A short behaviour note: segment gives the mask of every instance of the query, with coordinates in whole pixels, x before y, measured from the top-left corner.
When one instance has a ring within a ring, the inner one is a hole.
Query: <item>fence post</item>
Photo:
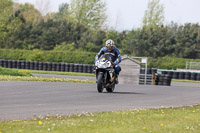
[[[152,74],[152,85],[156,85],[156,75],[154,71]]]

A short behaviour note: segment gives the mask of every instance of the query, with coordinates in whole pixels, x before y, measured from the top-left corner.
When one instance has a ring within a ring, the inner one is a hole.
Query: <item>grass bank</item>
[[[50,71],[46,71],[32,70],[20,70],[22,71],[26,71],[30,73],[34,73],[45,74],[52,74],[61,75],[65,75],[80,76],[86,76],[95,77],[96,75],[92,73],[83,73],[69,72],[64,72]]]
[[[176,79],[172,79],[173,82],[182,82],[195,83],[200,83],[200,81],[190,80],[186,80]]]
[[[52,82],[66,82],[83,83],[97,83],[94,81],[86,80],[74,79],[58,78],[52,78],[38,77],[34,77],[30,74],[33,73],[50,74],[65,75],[82,76],[95,76],[94,74],[82,73],[65,72],[61,72],[45,71],[29,70],[13,69],[11,69],[0,67],[0,81],[35,81]]]
[[[0,74],[0,81],[34,81],[49,82],[66,82],[81,83],[96,83],[96,81],[86,80],[75,79],[59,78],[52,78],[38,77],[34,77],[30,76],[32,77],[18,76],[1,76]]]
[[[30,72],[25,70],[24,71],[16,69],[12,69],[0,67],[0,75],[4,75],[17,76],[32,76]]]
[[[104,133],[145,133],[149,132],[158,133],[188,133],[190,132],[195,133],[199,133],[200,129],[200,106],[199,105],[195,106],[179,108],[166,108],[162,107],[159,109],[149,109],[137,110],[121,111],[98,113],[89,113],[72,115],[66,116],[62,116],[58,115],[54,117],[37,118],[26,120],[20,120],[6,121],[0,122],[0,133],[17,133],[21,132],[28,133],[45,133],[49,132],[54,133]]]

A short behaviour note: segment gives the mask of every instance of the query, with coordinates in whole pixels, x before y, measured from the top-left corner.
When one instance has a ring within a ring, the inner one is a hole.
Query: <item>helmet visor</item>
[[[113,48],[114,47],[110,45],[108,46],[107,47],[108,50],[112,50]]]

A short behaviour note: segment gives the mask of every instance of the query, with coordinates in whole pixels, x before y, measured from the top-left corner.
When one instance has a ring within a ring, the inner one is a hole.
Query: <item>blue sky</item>
[[[142,25],[142,21],[146,8],[147,10],[147,5],[149,0],[105,0],[107,4],[107,10],[106,12],[108,16],[108,21],[109,27],[112,27],[118,30],[131,30],[131,29],[140,27]],[[165,24],[169,24],[172,21],[176,22],[180,24],[183,24],[187,22],[196,23],[200,23],[200,0],[160,0],[163,5],[164,3],[165,11]],[[60,4],[65,3],[70,3],[70,0],[49,0],[50,2],[50,11],[54,11],[54,12],[58,11],[58,8]],[[13,0],[16,2],[23,3],[27,2],[29,3],[36,4],[36,0]]]

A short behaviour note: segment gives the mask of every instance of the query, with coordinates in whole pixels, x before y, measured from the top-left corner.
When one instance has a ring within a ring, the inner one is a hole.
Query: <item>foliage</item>
[[[187,133],[189,132],[194,133],[198,133],[200,129],[199,123],[200,115],[199,117],[200,109],[200,105],[195,106],[175,108],[166,108],[162,106],[158,109],[138,109],[123,111],[118,111],[98,113],[86,113],[70,115],[66,116],[60,115],[49,117],[48,116],[43,118],[42,117],[30,119],[23,120],[19,120],[5,121],[0,122],[0,132],[19,132],[34,133],[39,131],[42,133],[50,132],[54,133],[63,132],[82,132],[97,133],[95,132],[102,133],[130,133],[134,132],[141,133],[151,132],[158,133],[167,133],[171,132],[176,133]]]
[[[144,27],[140,29],[129,31],[125,39],[126,44],[123,44],[123,49],[122,47],[123,53],[125,53],[130,54],[138,56],[144,56],[156,58],[160,57],[169,56],[177,57],[182,58],[192,58],[196,59],[200,58],[200,43],[199,39],[200,35],[200,28],[199,24],[190,24],[190,23],[183,25],[178,26],[177,24],[172,24],[168,26],[151,27],[153,28],[148,27]]]
[[[50,51],[32,50],[18,50],[4,49],[0,49],[0,59],[4,59],[21,60],[32,61],[49,62],[60,62],[71,63],[88,64],[93,64],[96,53],[90,52],[86,52],[75,50],[77,51]]]
[[[94,29],[98,29],[101,28],[104,23],[106,19],[105,9],[106,5],[102,0],[71,0],[70,9],[71,16],[74,16],[75,20],[78,24],[82,24],[90,27]]]
[[[70,44],[66,44],[64,41],[61,45],[57,45],[54,47],[54,51],[75,51],[76,49],[76,44],[74,43]]]
[[[90,32],[88,28],[84,27],[83,25],[73,24],[72,22],[68,22],[64,20],[59,20],[55,21],[51,19],[50,19],[45,22],[43,21],[36,25],[33,25],[33,23],[29,23],[23,24],[12,34],[6,44],[6,48],[12,48],[17,49],[15,48],[26,49],[35,49],[50,50],[54,49],[55,46],[61,45],[65,43],[66,45],[73,44],[75,47],[75,49],[86,49],[86,44],[90,43],[94,44],[95,51],[98,51],[103,42],[102,41],[105,37],[105,32],[101,30],[93,31]]]
[[[168,56],[170,57],[185,58],[200,59],[200,25],[198,24],[187,23],[183,25],[179,25],[173,22],[168,25],[162,25],[164,16],[163,15],[164,9],[162,4],[160,4],[160,0],[150,0],[144,19],[145,23],[142,28],[134,29],[127,31],[105,30],[102,24],[106,19],[105,10],[106,4],[100,0],[73,0],[70,4],[66,3],[62,4],[57,13],[50,13],[44,16],[31,4],[19,4],[15,3],[10,0],[0,0],[1,3],[0,8],[1,13],[0,16],[0,48],[13,49],[33,50],[31,55],[24,51],[18,51],[11,54],[4,51],[0,55],[2,58],[9,59],[23,60],[46,61],[56,61],[60,62],[64,61],[71,62],[78,62],[93,63],[93,57],[87,56],[88,61],[83,60],[85,53],[89,52],[96,53],[104,46],[107,39],[111,39],[115,41],[116,46],[121,50],[121,54],[126,54],[136,56],[140,56],[151,57],[155,59],[159,59],[159,57],[164,57]],[[69,56],[62,57],[60,53],[58,55],[54,54],[58,51],[70,52],[74,57],[66,58]],[[42,50],[53,50],[53,55],[44,54]],[[72,51],[77,52],[75,56]]]
[[[18,4],[16,2],[14,7],[15,13],[15,17],[19,17],[23,23],[25,23],[32,22],[33,24],[34,25],[39,23],[39,21],[40,23],[42,19],[42,15],[34,6],[34,5],[26,3],[24,5],[22,4]]]
[[[12,8],[13,2],[10,0],[0,0],[0,4],[1,2],[0,7],[0,12],[1,12],[0,16],[0,20],[1,24],[5,24],[9,19],[10,15],[11,17],[12,12]]]
[[[94,58],[97,53],[95,52],[89,52],[85,51],[85,52],[77,50],[73,51],[58,51],[54,50],[50,51],[32,50],[18,50],[4,49],[0,49],[0,59],[4,59],[21,60],[33,61],[46,62],[64,62],[69,63],[88,64],[93,64],[94,62]],[[186,62],[189,61],[196,62],[200,62],[200,59],[191,59],[179,58],[168,56],[164,56],[166,57],[160,57],[156,58],[148,57],[148,67],[155,68],[166,69],[170,69],[185,68]]]
[[[197,24],[193,24],[189,23],[182,26],[181,25],[178,29],[176,37],[176,47],[175,52],[177,57],[190,58],[194,58],[199,57],[200,49],[200,41],[199,43],[200,35],[200,26]]]
[[[160,0],[150,0],[148,4],[148,7],[146,11],[145,10],[145,14],[143,20],[143,26],[146,27],[153,27],[162,25],[164,20],[164,7],[161,3],[160,5]]]
[[[104,39],[106,36],[106,32],[102,30],[95,30],[97,31],[92,31],[86,32],[82,34],[82,38],[81,38],[79,42],[78,40],[79,48],[80,48],[87,51],[94,52],[99,52],[100,49],[102,49],[100,48],[104,46]]]
[[[0,0],[0,4],[1,2],[0,7],[0,47],[4,47],[3,43],[4,45],[6,41],[8,36],[8,25],[7,25],[12,14],[12,10],[13,2],[10,0]]]
[[[200,62],[200,59],[190,59],[178,58],[167,56],[163,57],[155,58],[148,58],[148,67],[151,68],[166,69],[177,69],[177,68],[181,69],[185,69],[186,65],[187,60],[188,61],[195,62]]]
[[[57,19],[65,19],[69,14],[69,4],[68,3],[64,3],[59,6],[59,10],[57,14],[54,16],[56,20]]]
[[[11,69],[0,67],[0,75],[4,75],[17,76],[31,76],[31,74],[29,72],[25,71],[23,71],[23,72],[19,70]]]

